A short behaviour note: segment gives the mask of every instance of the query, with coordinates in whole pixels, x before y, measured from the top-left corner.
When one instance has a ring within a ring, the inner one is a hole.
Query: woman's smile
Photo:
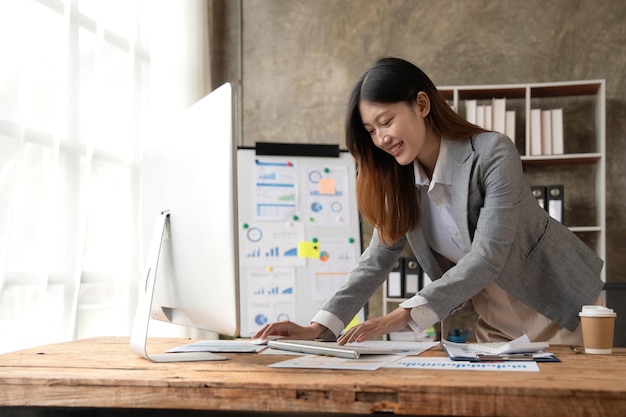
[[[400,151],[402,149],[404,142],[400,142],[395,145],[387,149],[387,152],[394,156],[396,156],[399,150]]]

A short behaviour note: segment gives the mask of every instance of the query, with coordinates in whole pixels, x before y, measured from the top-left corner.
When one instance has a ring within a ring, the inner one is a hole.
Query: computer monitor
[[[237,336],[239,332],[239,311],[236,156],[235,113],[233,87],[227,83],[218,88],[186,110],[181,118],[172,123],[173,129],[161,132],[145,146],[142,167],[141,196],[144,243],[149,243],[145,273],[142,281],[131,339],[131,348],[137,354],[155,362],[163,362],[226,359],[221,356],[209,353],[179,353],[149,354],[147,347],[148,328],[151,318],[215,332],[224,335]]]

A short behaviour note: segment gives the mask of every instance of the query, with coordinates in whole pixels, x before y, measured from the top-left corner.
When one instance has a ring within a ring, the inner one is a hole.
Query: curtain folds
[[[206,0],[172,2],[167,0],[4,0],[0,2],[0,118],[0,341],[0,352],[42,344],[100,335],[129,335],[144,261],[140,206],[141,148],[163,123],[210,91],[208,21],[209,6]]]

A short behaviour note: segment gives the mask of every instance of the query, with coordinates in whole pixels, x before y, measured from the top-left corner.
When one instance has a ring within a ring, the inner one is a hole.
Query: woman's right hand
[[[283,321],[267,324],[251,337],[254,339],[267,339],[271,336],[280,336],[285,339],[308,340],[313,340],[320,336],[326,329],[325,327],[318,323],[313,323],[308,326],[302,326],[290,321]]]

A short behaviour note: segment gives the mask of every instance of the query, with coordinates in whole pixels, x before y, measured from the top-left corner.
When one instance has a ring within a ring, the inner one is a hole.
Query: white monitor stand
[[[161,213],[156,222],[148,254],[144,280],[142,285],[139,290],[139,296],[130,342],[132,351],[138,355],[153,362],[173,362],[206,361],[226,360],[226,357],[207,352],[188,352],[153,354],[148,354],[147,347],[148,331],[151,318],[152,304],[159,260],[163,239],[169,237],[169,219],[170,213],[166,211]]]

